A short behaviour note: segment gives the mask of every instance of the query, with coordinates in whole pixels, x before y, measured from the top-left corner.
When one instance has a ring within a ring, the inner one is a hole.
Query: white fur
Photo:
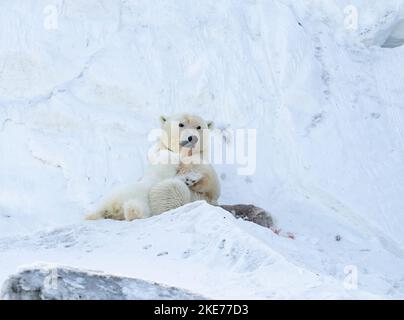
[[[150,208],[153,215],[159,214],[174,208],[177,208],[190,202],[192,197],[191,192],[188,187],[181,178],[176,177],[172,178],[166,179],[156,184],[151,190],[149,194],[149,198]]]
[[[209,165],[197,165],[195,160],[188,164],[180,163],[180,153],[188,154],[191,149],[181,148],[179,138],[171,132],[171,123],[187,122],[193,125],[193,129],[186,129],[185,133],[198,131],[196,127],[208,129],[213,125],[199,117],[186,114],[182,114],[171,118],[162,117],[162,127],[170,139],[161,139],[151,150],[148,155],[150,164],[145,174],[137,183],[125,186],[117,189],[104,199],[101,204],[95,212],[86,216],[86,220],[94,220],[106,218],[131,221],[135,219],[146,218],[183,205],[196,200],[205,200],[212,204],[217,204],[217,200],[220,194],[220,185],[213,167]],[[193,149],[199,152],[187,159],[200,159],[208,145],[208,141],[203,142],[201,136],[198,142],[198,148]],[[170,142],[171,150],[165,142]]]
[[[149,217],[151,214],[149,206],[149,192],[152,186],[165,179],[172,178],[176,175],[177,165],[173,164],[156,164],[157,160],[155,158],[155,163],[150,164],[144,176],[136,183],[127,185],[116,189],[109,195],[105,198],[95,212],[86,216],[86,220],[96,220],[106,218],[118,220],[126,220],[130,221],[136,219]],[[161,156],[165,157],[169,154],[163,152]]]

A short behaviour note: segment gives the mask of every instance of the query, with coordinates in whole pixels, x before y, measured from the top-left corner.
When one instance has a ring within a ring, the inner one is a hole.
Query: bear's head
[[[167,149],[175,153],[182,154],[187,156],[206,153],[209,149],[209,133],[210,129],[213,129],[213,122],[204,120],[204,119],[198,116],[184,113],[169,117],[163,116],[160,117],[161,127],[163,131],[160,141],[162,147]]]

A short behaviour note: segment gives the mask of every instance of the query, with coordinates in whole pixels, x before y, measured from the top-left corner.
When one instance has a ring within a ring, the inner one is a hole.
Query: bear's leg
[[[146,218],[150,216],[149,209],[147,203],[144,203],[144,202],[137,199],[132,199],[127,201],[126,201],[123,206],[124,214],[125,219],[128,221],[133,221],[131,220]]]
[[[178,178],[169,178],[171,179],[166,179],[152,187],[149,193],[149,202],[151,213],[152,215],[156,215],[172,209],[174,209],[191,202],[191,193],[188,187],[184,182],[184,181]]]
[[[99,212],[92,213],[85,216],[85,220],[95,220],[104,219],[104,215],[103,214],[101,211],[97,211]]]
[[[84,218],[87,220],[91,220],[108,219],[119,220],[123,220],[125,219],[121,202],[119,201],[110,201],[105,204],[99,209],[93,213],[89,214]]]

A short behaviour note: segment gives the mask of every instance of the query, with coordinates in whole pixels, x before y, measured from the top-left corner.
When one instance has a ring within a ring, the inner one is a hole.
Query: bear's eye
[[[200,130],[201,128],[201,126],[199,126],[195,129]]]
[[[179,127],[184,127],[184,124],[183,123],[179,123]]]

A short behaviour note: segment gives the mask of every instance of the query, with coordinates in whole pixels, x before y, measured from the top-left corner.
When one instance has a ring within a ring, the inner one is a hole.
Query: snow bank
[[[318,250],[316,246],[309,250],[306,238],[294,240],[278,236],[269,229],[235,218],[228,212],[203,202],[196,202],[153,218],[135,221],[131,223],[112,221],[86,222],[46,232],[41,232],[28,237],[17,237],[2,239],[0,243],[0,254],[2,261],[1,283],[21,265],[26,265],[36,261],[44,261],[88,269],[100,269],[109,274],[146,280],[186,289],[206,297],[215,299],[324,298],[375,298],[382,292],[378,286],[378,292],[372,293],[361,290],[367,287],[367,279],[361,279],[363,286],[357,290],[350,290],[347,286],[342,266],[340,275],[330,276],[324,272],[310,271],[300,259],[305,256],[317,261]],[[343,263],[345,257],[339,256],[345,249],[353,244],[341,244],[338,249],[330,250],[328,261],[330,265]],[[290,251],[291,257],[286,257],[282,251]]]
[[[383,47],[388,48],[392,48],[404,45],[404,19],[403,19],[394,24],[388,37],[385,42],[384,41]]]

